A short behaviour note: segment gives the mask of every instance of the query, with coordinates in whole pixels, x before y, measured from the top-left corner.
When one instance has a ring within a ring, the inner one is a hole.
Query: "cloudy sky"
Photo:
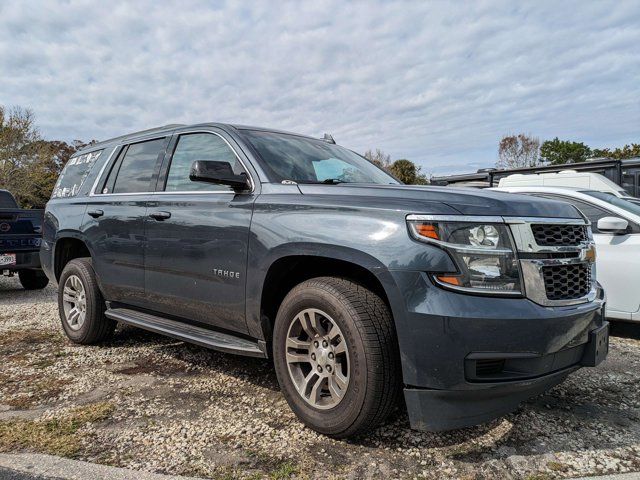
[[[379,147],[396,158],[409,158],[420,164],[426,172],[438,174],[470,171],[495,164],[498,141],[503,134],[525,132],[545,139],[554,137],[582,141],[595,148],[640,141],[640,1],[454,2],[314,2],[215,2],[209,1],[151,2],[0,2],[0,104],[28,107],[35,111],[42,134],[49,139],[100,139],[168,123],[231,122],[273,127],[318,136],[330,131],[339,143],[359,151]]]

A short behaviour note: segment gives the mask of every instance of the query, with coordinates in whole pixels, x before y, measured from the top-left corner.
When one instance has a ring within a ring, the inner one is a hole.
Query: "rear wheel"
[[[322,277],[306,281],[295,287],[285,298],[279,310],[274,331],[274,361],[280,386],[291,408],[306,425],[319,432],[338,438],[353,436],[371,429],[383,422],[395,405],[400,391],[399,356],[393,321],[387,306],[379,296],[362,286],[344,279],[329,277]]]
[[[49,280],[45,274],[40,270],[20,270],[18,273],[19,280],[22,286],[27,290],[32,290],[41,289],[45,288],[48,284]]]
[[[108,338],[114,331],[116,322],[104,317],[105,303],[97,283],[91,260],[87,258],[79,258],[70,261],[64,268],[59,281],[58,300],[59,310],[62,326],[68,338],[77,344],[95,344]]]

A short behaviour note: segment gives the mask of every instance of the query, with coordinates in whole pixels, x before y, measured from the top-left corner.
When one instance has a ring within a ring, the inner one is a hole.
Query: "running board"
[[[123,308],[111,308],[106,310],[105,314],[107,318],[184,341],[227,353],[249,356],[267,358],[266,352],[262,348],[263,344],[232,335],[211,330],[158,316]]]

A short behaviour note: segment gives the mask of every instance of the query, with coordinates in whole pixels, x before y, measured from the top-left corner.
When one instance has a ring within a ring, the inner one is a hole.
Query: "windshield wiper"
[[[333,185],[345,183],[354,183],[352,182],[348,182],[335,178],[330,178],[322,181],[304,180],[295,181],[289,180],[283,180],[282,183],[285,184],[297,184],[318,185],[325,184],[329,185]]]

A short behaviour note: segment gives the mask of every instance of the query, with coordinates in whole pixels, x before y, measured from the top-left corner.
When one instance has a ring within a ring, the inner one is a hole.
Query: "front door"
[[[246,332],[245,313],[245,295],[247,251],[254,196],[252,192],[236,193],[229,187],[207,183],[193,182],[188,178],[192,163],[197,160],[211,160],[229,162],[235,173],[248,175],[235,152],[220,133],[206,132],[191,133],[185,132],[172,141],[173,150],[167,157],[156,194],[149,203],[145,225],[148,240],[145,259],[145,277],[147,299],[154,311],[238,332]]]
[[[638,272],[640,272],[640,234],[633,234],[617,235],[593,232],[597,250],[597,279],[604,286],[607,297],[607,312],[611,317],[631,320],[632,314],[638,312],[640,308],[640,282],[638,282]]]
[[[93,265],[105,300],[139,306],[144,306],[144,252],[145,242],[144,221],[146,217],[148,201],[152,194],[152,189],[159,163],[163,157],[168,138],[160,138],[124,146],[115,160],[105,169],[107,173],[88,200],[82,227],[93,255]]]

